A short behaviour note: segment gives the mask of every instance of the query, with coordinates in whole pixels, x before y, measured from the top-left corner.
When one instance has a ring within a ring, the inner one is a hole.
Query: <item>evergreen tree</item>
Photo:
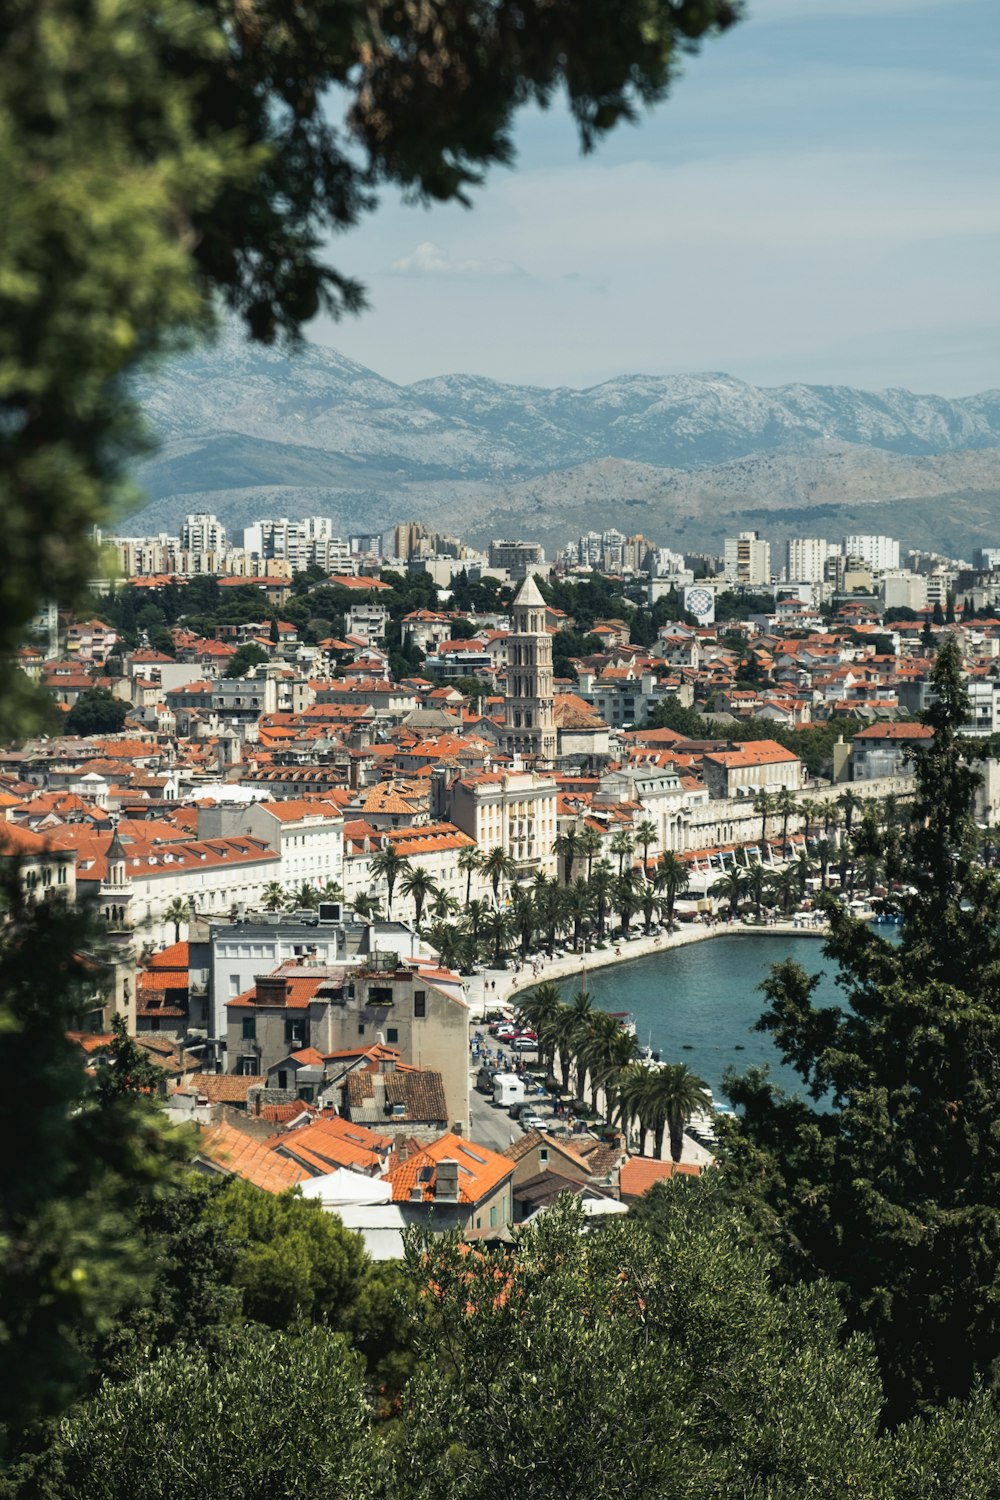
[[[777,965],[763,987],[769,1004],[759,1023],[803,1080],[807,1097],[788,1097],[758,1072],[726,1083],[742,1117],[725,1144],[727,1174],[782,1253],[789,1275],[826,1274],[841,1286],[852,1320],[874,1336],[894,1417],[921,1404],[967,1394],[977,1379],[992,1380],[1000,1358],[1000,1137],[995,1126],[1000,1083],[1000,1014],[996,1001],[996,976],[1000,971],[1000,878],[976,862],[971,802],[976,780],[956,731],[969,714],[957,643],[948,636],[933,670],[934,700],[924,716],[935,737],[914,752],[916,784],[913,829],[904,861],[901,941],[897,947],[849,916],[840,901],[828,901],[831,934],[826,951],[839,963],[847,1004],[821,1008],[812,1000],[816,982],[792,961]]]

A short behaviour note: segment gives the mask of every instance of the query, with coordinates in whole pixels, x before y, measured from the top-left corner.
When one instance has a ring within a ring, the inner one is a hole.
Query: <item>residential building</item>
[[[870,534],[853,534],[845,537],[841,551],[844,557],[862,561],[874,572],[899,569],[900,564],[900,550],[898,541],[886,536]]]
[[[544,550],[540,544],[531,542],[502,540],[493,540],[489,543],[488,554],[488,561],[490,569],[499,569],[510,575],[512,579],[526,579],[531,570],[544,567]]]
[[[761,540],[758,531],[744,531],[734,538],[726,538],[724,544],[724,575],[726,583],[732,586],[749,588],[769,586],[772,581],[770,543]]]
[[[811,583],[815,584],[824,582],[827,559],[836,552],[835,545],[824,539],[796,537],[788,539],[786,543],[786,578],[791,581]]]

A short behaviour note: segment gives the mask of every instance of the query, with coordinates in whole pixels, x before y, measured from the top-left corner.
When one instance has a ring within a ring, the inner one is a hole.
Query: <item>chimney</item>
[[[438,1201],[457,1203],[459,1198],[459,1163],[453,1159],[445,1158],[438,1163],[435,1178],[435,1195]]]

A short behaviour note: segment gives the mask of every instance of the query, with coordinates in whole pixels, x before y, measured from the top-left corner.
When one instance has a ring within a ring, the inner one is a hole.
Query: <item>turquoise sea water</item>
[[[823,957],[823,944],[818,939],[756,934],[745,936],[723,936],[589,972],[586,979],[594,1004],[609,1011],[629,1011],[635,1018],[638,1042],[659,1051],[664,1060],[683,1062],[708,1083],[718,1103],[727,1103],[721,1081],[725,1068],[769,1064],[772,1077],[790,1092],[798,1092],[802,1083],[793,1069],[783,1067],[769,1036],[752,1030],[765,1001],[757,988],[773,963],[791,957],[809,973],[822,975],[815,996],[818,1003],[837,1003],[844,997],[835,982],[835,968]],[[577,980],[561,985],[567,996],[580,986]]]

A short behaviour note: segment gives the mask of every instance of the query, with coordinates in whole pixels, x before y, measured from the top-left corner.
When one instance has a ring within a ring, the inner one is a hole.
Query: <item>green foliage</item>
[[[788,1275],[826,1274],[841,1286],[852,1319],[876,1340],[892,1415],[968,1393],[978,1377],[993,1382],[1000,1357],[1000,1144],[996,1128],[996,1099],[1000,1090],[1000,1023],[995,1000],[995,976],[1000,970],[1000,878],[974,860],[975,832],[969,811],[975,779],[955,732],[968,712],[956,643],[948,638],[934,668],[935,700],[926,717],[935,729],[934,741],[916,751],[912,834],[899,858],[906,891],[897,899],[904,920],[899,945],[887,942],[829,901],[831,936],[826,949],[840,966],[846,1004],[825,1008],[812,1003],[813,982],[795,963],[778,966],[763,987],[769,1003],[760,1023],[803,1080],[808,1098],[787,1098],[759,1073],[727,1081],[727,1091],[743,1116],[725,1144],[727,1177],[780,1248]]]
[[[88,1343],[107,1334],[122,1315],[145,1299],[154,1274],[137,1231],[136,1214],[142,1206],[172,1191],[177,1181],[176,1165],[187,1153],[187,1135],[168,1128],[154,1102],[112,1076],[96,1083],[86,1076],[83,1051],[65,1034],[83,1023],[106,976],[96,953],[99,940],[88,913],[54,904],[29,907],[23,901],[16,872],[3,875],[6,926],[0,944],[0,1024],[7,1070],[0,1111],[7,1146],[0,1169],[0,1420],[14,1434],[32,1420],[63,1408],[76,1392],[89,1367]]]
[[[126,1383],[108,1383],[58,1424],[50,1451],[32,1481],[31,1492],[47,1500],[187,1500],[299,1500],[304,1494],[363,1499],[372,1493],[378,1452],[363,1397],[359,1364],[341,1337],[316,1327],[293,1335],[255,1330],[232,1332],[214,1357],[199,1348],[170,1348]]]
[[[64,733],[85,736],[119,733],[130,711],[130,704],[113,696],[110,690],[102,686],[95,686],[82,693],[67,713],[64,723]]]
[[[457,1246],[410,1247],[415,1272],[426,1276],[434,1288],[440,1322],[420,1337],[428,1365],[408,1385],[386,1490],[399,1497],[438,1494],[453,1500],[566,1500],[619,1500],[624,1494],[680,1498],[729,1495],[794,1500],[805,1494],[838,1494],[876,1468],[880,1392],[872,1353],[862,1340],[842,1341],[842,1317],[829,1287],[795,1288],[781,1295],[770,1286],[768,1257],[748,1244],[738,1218],[725,1210],[712,1183],[663,1190],[647,1205],[643,1220],[613,1221],[596,1234],[581,1237],[579,1209],[564,1206],[518,1236],[514,1250],[459,1255]]]
[[[245,678],[251,668],[268,662],[270,658],[267,651],[262,647],[252,642],[241,645],[230,659],[227,666],[225,674],[227,679]]]
[[[286,1328],[303,1319],[343,1329],[365,1273],[367,1259],[359,1236],[347,1232],[335,1217],[324,1212],[319,1203],[288,1194],[272,1196],[241,1180],[232,1179],[214,1201],[210,1208],[230,1238],[243,1247],[236,1259],[232,1283],[242,1291],[245,1315],[272,1328]]]

